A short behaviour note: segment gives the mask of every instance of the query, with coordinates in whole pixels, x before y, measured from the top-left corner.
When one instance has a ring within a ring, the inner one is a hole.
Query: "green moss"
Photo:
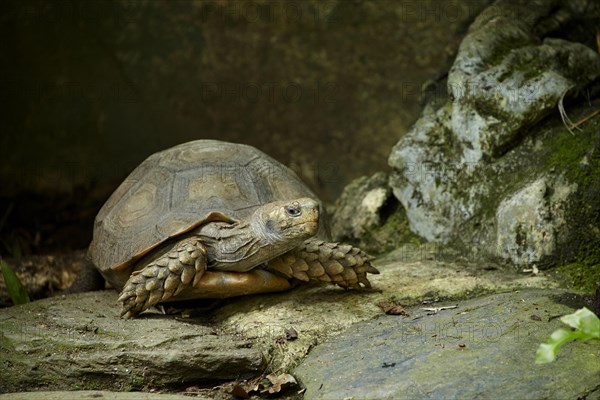
[[[377,255],[389,252],[406,243],[418,245],[424,241],[410,230],[408,219],[403,209],[399,206],[387,219],[383,225],[374,228],[366,232],[361,238],[359,246],[370,254]]]
[[[563,133],[565,134],[554,135],[549,142],[549,145],[552,149],[548,162],[548,166],[553,167],[557,167],[563,169],[567,169],[572,177],[577,177],[576,173],[578,168],[576,168],[583,158],[589,145],[589,140],[585,140],[587,135],[573,135],[567,132]]]
[[[596,117],[581,125],[581,131],[569,132],[565,128],[560,130],[557,134],[549,135],[546,141],[549,152],[546,162],[547,168],[551,170],[564,171],[566,178],[578,185],[577,204],[570,204],[567,219],[571,225],[568,229],[573,232],[570,244],[564,246],[564,250],[559,264],[553,271],[555,275],[566,287],[586,292],[591,292],[595,290],[596,282],[600,280],[600,207],[598,200],[600,189],[600,155],[598,151],[598,142],[597,133],[600,128],[600,118]],[[577,120],[585,117],[590,113],[585,109],[570,118]]]
[[[597,243],[583,242],[579,247],[576,259],[572,262],[565,263],[555,268],[553,272],[558,280],[567,288],[585,292],[594,292],[596,288],[597,284],[600,280],[600,247]]]
[[[549,170],[556,169],[566,171],[568,179],[586,188],[593,182],[593,177],[600,177],[600,156],[595,152],[589,152],[594,146],[595,135],[600,128],[600,118],[597,117],[580,126],[583,131],[575,131],[575,134],[568,132],[566,128],[562,129],[558,134],[550,135],[546,139],[549,155],[546,161],[546,165]],[[575,120],[586,116],[583,114],[579,114]]]
[[[577,262],[563,265],[558,267],[553,270],[555,277],[565,286],[570,289],[585,292],[594,292],[596,287],[596,282],[600,281],[600,263],[593,265],[585,265],[587,264]]]
[[[563,265],[566,269],[574,268],[573,274],[584,272],[577,265],[590,267],[598,263],[600,256],[590,249],[600,248],[600,204],[597,200],[600,196],[600,139],[598,135],[600,128],[600,117],[596,117],[581,125],[579,130],[572,134],[561,124],[560,118],[556,117],[542,124],[530,135],[533,139],[504,157],[515,161],[503,170],[497,171],[491,167],[483,169],[479,177],[490,182],[490,192],[480,197],[482,206],[479,212],[481,216],[474,219],[493,219],[498,206],[498,201],[505,198],[521,188],[523,184],[534,177],[545,175],[564,176],[568,182],[577,184],[577,193],[569,201],[576,202],[564,206],[565,216],[568,226],[565,232],[569,237],[563,237],[559,254],[552,258],[544,261],[546,265]],[[570,112],[570,117],[574,122],[589,116],[590,108],[584,107]],[[598,280],[591,269],[587,274],[589,280]],[[527,168],[522,168],[524,157],[530,160]],[[535,150],[538,143],[543,143],[544,149]],[[529,157],[532,152],[539,153],[539,157]],[[518,232],[519,241],[524,239],[522,232]],[[589,282],[582,287],[590,287]]]
[[[0,333],[0,350],[4,353],[10,351],[14,351],[14,346],[11,340],[7,337],[4,334]]]

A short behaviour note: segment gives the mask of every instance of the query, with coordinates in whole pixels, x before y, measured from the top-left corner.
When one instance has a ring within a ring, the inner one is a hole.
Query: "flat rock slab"
[[[540,366],[534,363],[535,352],[540,343],[547,341],[553,331],[563,325],[557,317],[570,313],[583,305],[583,300],[579,295],[557,290],[529,290],[492,295],[470,300],[448,303],[459,306],[455,309],[446,309],[433,314],[419,307],[409,308],[410,317],[386,316],[356,324],[345,332],[314,349],[294,372],[306,388],[306,399],[423,399],[476,398],[497,399],[600,398],[600,346],[597,341],[573,342],[562,347],[556,362]]]
[[[260,376],[268,365],[268,371],[290,371],[300,363],[311,349],[355,324],[375,318],[384,313],[376,304],[396,297],[404,306],[419,304],[422,298],[466,298],[478,293],[503,291],[535,287],[551,287],[557,284],[542,274],[534,276],[504,270],[457,264],[436,260],[431,248],[404,248],[376,261],[381,274],[370,278],[375,289],[361,292],[344,290],[333,286],[306,285],[288,292],[251,296],[234,300],[210,313],[189,318],[161,315],[157,311],[147,312],[132,320],[121,320],[118,315],[117,292],[106,291],[52,298],[0,310],[0,392],[34,390],[79,390],[86,389],[119,391],[180,388],[222,380],[231,380]],[[298,338],[287,338],[293,327]]]
[[[405,305],[419,304],[425,298],[433,300],[440,298],[464,298],[483,293],[490,293],[527,288],[554,288],[558,284],[542,273],[536,275],[519,273],[515,271],[492,267],[488,265],[471,265],[443,261],[440,255],[443,251],[437,246],[412,246],[408,245],[376,260],[375,264],[382,274],[369,276],[374,289],[360,292],[348,291],[328,285],[320,286],[304,286],[291,291],[269,295],[251,296],[223,307],[216,312],[211,320],[226,332],[237,332],[262,344],[265,353],[270,355],[269,363],[273,369],[287,371],[296,366],[310,350],[327,339],[344,331],[356,323],[372,319],[383,314],[382,308],[377,307],[379,303],[395,299]],[[285,330],[291,328],[298,332],[298,339],[291,341],[282,340],[286,335]]]
[[[212,327],[192,321],[183,321],[167,316],[151,314],[143,318],[132,320],[119,320],[115,292],[105,291],[47,299],[26,305],[0,310],[0,348],[2,355],[0,362],[0,390],[11,391],[42,387],[47,390],[105,388],[124,391],[152,386],[168,386],[201,380],[230,379],[255,375],[263,369],[265,361],[261,350],[253,348],[253,343],[244,338],[215,331]]]

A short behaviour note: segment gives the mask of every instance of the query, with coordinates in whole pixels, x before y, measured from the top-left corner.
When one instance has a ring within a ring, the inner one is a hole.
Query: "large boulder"
[[[517,266],[536,264],[543,266],[590,256],[590,250],[600,245],[600,203],[593,200],[600,192],[600,153],[599,119],[591,115],[596,108],[578,101],[577,94],[595,95],[594,83],[600,76],[600,56],[589,41],[585,44],[554,37],[559,35],[568,36],[574,23],[587,24],[600,15],[600,6],[581,2],[548,2],[498,1],[478,16],[462,43],[447,79],[447,97],[424,109],[422,116],[392,150],[388,163],[393,169],[390,182],[394,194],[404,207],[412,230],[427,240],[461,246],[479,259],[500,259]],[[586,120],[575,127],[567,117],[575,121]]]

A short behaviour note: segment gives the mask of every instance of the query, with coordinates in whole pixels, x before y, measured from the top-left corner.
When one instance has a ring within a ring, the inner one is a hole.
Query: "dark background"
[[[93,217],[114,188],[138,164],[151,153],[193,139],[210,138],[252,144],[294,169],[325,201],[331,204],[351,179],[385,169],[390,148],[417,118],[422,85],[445,72],[470,22],[489,1],[404,1],[400,0],[248,1],[109,1],[101,0],[37,1],[0,1],[2,49],[0,80],[3,102],[0,112],[2,161],[0,171],[0,254],[9,255],[50,252],[85,247],[90,240]]]

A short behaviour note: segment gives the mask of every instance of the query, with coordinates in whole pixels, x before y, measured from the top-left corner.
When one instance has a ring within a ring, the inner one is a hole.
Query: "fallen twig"
[[[597,110],[596,110],[589,115],[576,122],[573,127],[575,127],[575,128],[581,125],[589,120],[600,113],[600,109],[599,109]]]
[[[458,305],[454,305],[452,306],[433,307],[429,308],[421,308],[421,310],[432,312],[435,314],[439,312],[440,311],[448,309],[454,309],[458,307]]]
[[[559,113],[563,122],[563,124],[570,133],[574,136],[573,128],[580,130],[570,119],[567,114],[565,109],[564,108],[564,104],[563,102],[565,97],[567,93],[571,88],[567,88],[563,93],[560,98],[558,102],[558,107]]]

